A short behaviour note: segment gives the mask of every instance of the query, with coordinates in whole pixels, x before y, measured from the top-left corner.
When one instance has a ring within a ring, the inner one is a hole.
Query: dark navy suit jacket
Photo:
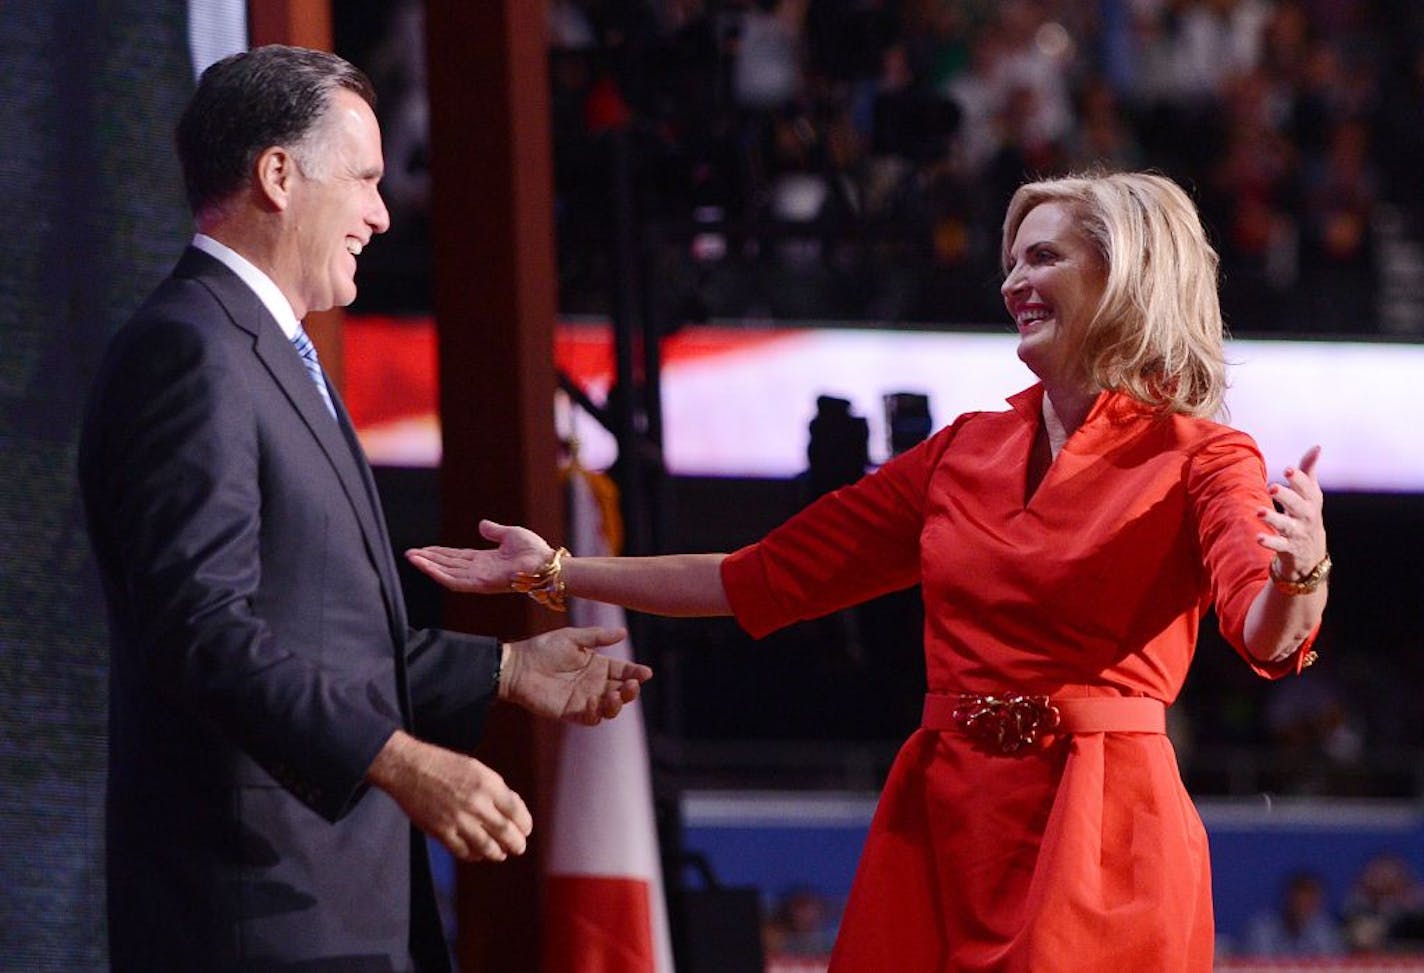
[[[334,421],[293,347],[256,295],[221,262],[190,248],[173,273],[113,339],[93,390],[80,447],[80,472],[90,532],[108,601],[111,640],[110,763],[107,815],[110,952],[115,970],[337,969],[443,969],[447,963],[423,841],[393,800],[363,782],[368,765],[396,728],[462,751],[475,746],[492,693],[499,644],[493,639],[408,628],[394,557],[373,480],[339,397]]]

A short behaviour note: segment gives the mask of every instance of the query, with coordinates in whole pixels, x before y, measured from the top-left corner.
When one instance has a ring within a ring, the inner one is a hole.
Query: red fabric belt
[[[954,694],[928,694],[925,698],[921,727],[929,730],[961,732],[991,749],[1011,753],[1036,741],[1040,736],[1106,732],[1165,733],[1165,706],[1161,701],[1145,697],[1085,697],[1054,699],[1045,696]]]

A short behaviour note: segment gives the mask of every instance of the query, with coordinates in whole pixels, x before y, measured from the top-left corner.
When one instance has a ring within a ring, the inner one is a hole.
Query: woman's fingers
[[[1298,469],[1313,481],[1315,480],[1315,468],[1318,462],[1321,452],[1321,446],[1316,445],[1309,448],[1302,457]]]
[[[1323,557],[1324,538],[1322,513],[1323,495],[1315,476],[1321,450],[1317,444],[1303,454],[1298,467],[1287,467],[1284,472],[1285,483],[1272,483],[1267,491],[1276,506],[1259,508],[1256,514],[1271,531],[1258,535],[1258,543],[1280,556],[1286,565],[1314,563]]]

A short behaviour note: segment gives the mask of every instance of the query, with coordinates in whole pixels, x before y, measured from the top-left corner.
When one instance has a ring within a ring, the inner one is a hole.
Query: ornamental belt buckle
[[[1060,723],[1060,713],[1046,695],[1032,696],[1014,694],[999,696],[962,693],[952,715],[954,722],[967,736],[987,749],[1010,755],[1035,742],[1041,733],[1053,730]]]

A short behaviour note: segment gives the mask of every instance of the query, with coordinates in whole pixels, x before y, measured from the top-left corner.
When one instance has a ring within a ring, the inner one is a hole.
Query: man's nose
[[[375,193],[373,211],[368,218],[368,222],[375,233],[379,234],[388,231],[390,224],[390,218],[388,210],[378,189]]]

